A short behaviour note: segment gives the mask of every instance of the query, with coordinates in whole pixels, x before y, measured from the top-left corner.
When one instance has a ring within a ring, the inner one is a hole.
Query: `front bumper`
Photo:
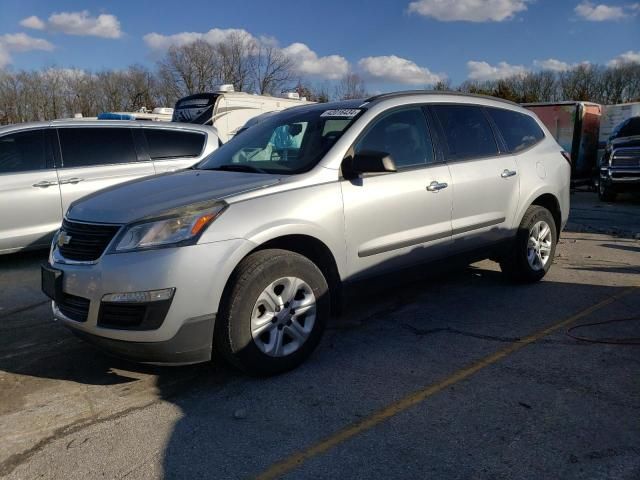
[[[54,317],[80,337],[111,353],[137,361],[156,363],[193,363],[210,359],[215,316],[225,284],[238,259],[253,245],[244,239],[231,240],[183,247],[104,255],[94,264],[76,265],[54,260],[50,266],[62,272],[62,293],[77,302],[81,298],[85,303],[86,319],[73,318],[63,306],[52,302]],[[163,318],[155,319],[151,329],[120,328],[106,327],[100,321],[100,313],[105,304],[102,300],[105,294],[157,290],[176,288],[167,311],[162,313]]]
[[[636,191],[640,190],[640,169],[606,167],[602,167],[600,171],[600,182],[609,188],[619,192]]]
[[[173,338],[160,342],[136,342],[117,340],[96,335],[73,328],[70,330],[79,338],[107,353],[124,359],[138,362],[165,365],[184,365],[203,362],[210,360],[212,353],[213,328],[215,320],[215,314],[186,320]]]

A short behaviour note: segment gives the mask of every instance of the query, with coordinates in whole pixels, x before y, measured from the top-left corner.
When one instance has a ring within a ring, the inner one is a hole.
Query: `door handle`
[[[505,169],[501,174],[501,177],[504,178],[508,178],[516,175],[518,173],[514,170]]]
[[[42,188],[46,188],[50,186],[53,186],[58,185],[58,182],[46,181],[41,181],[32,185],[33,187]]]
[[[432,181],[426,188],[428,191],[436,193],[441,190],[448,187],[448,183],[440,183],[436,181]]]
[[[60,184],[76,184],[84,180],[83,178],[76,177],[73,177],[63,180],[60,181]]]

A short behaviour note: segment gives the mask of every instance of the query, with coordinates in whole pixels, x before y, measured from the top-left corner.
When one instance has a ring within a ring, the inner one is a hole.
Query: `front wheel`
[[[272,375],[293,369],[303,362],[318,345],[329,316],[330,305],[328,285],[322,273],[315,264],[305,257],[285,250],[271,249],[256,252],[243,260],[232,275],[216,325],[214,342],[217,349],[228,361],[248,373],[256,375]]]
[[[520,282],[535,282],[543,278],[550,268],[555,254],[557,235],[555,223],[553,216],[545,207],[533,205],[527,209],[519,227],[515,239],[500,261],[501,270],[513,280]]]

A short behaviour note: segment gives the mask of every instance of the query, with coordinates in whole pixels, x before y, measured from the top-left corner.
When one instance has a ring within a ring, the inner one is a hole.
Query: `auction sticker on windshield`
[[[319,116],[324,117],[331,117],[352,118],[362,111],[359,109],[335,109],[331,110],[326,110]]]

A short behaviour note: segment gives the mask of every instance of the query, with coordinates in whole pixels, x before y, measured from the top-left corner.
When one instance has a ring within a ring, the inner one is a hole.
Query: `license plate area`
[[[41,267],[41,288],[44,294],[53,300],[57,302],[62,299],[62,284],[63,272],[44,264]]]

